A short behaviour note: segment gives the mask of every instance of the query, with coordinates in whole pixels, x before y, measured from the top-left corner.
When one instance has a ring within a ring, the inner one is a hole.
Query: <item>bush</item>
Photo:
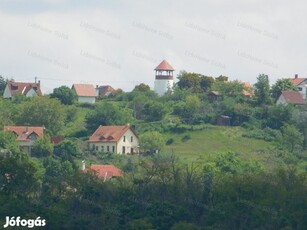
[[[166,145],[170,145],[174,143],[174,139],[172,138],[171,138],[166,141]]]
[[[191,139],[191,136],[190,135],[186,135],[184,136],[183,136],[181,140],[183,141],[181,142],[186,142]]]
[[[267,127],[268,128],[266,128],[262,130],[259,129],[251,130],[243,134],[242,133],[242,137],[252,138],[261,140],[270,141],[270,142],[273,141],[277,140],[277,138],[281,135],[280,132],[280,131],[272,129]]]

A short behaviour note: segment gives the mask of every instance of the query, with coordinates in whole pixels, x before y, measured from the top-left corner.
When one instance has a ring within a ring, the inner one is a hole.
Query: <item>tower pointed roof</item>
[[[153,70],[161,70],[166,71],[164,70],[170,71],[174,71],[175,69],[165,60],[164,60]]]

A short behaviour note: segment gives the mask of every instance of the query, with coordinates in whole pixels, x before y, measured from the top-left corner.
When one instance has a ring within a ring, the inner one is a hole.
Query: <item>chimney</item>
[[[85,169],[85,160],[82,160],[82,171],[86,170]]]
[[[298,77],[298,74],[295,74],[295,79],[299,78]]]
[[[38,80],[38,86],[40,86],[40,80]]]

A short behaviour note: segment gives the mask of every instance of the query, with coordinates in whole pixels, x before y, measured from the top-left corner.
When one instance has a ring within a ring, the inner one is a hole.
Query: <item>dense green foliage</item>
[[[52,98],[56,98],[60,100],[62,104],[69,105],[70,105],[74,104],[77,100],[77,96],[74,90],[73,90],[66,86],[60,86],[62,87],[55,88],[50,96]]]

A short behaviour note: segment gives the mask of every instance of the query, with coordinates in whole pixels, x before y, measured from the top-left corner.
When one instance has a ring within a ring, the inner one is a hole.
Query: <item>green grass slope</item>
[[[265,165],[270,166],[279,160],[270,152],[274,147],[272,142],[270,142],[242,137],[242,134],[246,131],[240,127],[229,127],[213,126],[200,131],[189,131],[179,134],[174,134],[168,133],[166,136],[167,139],[171,138],[175,139],[173,143],[165,147],[165,152],[173,153],[186,163],[198,161],[199,162],[209,162],[219,153],[229,152],[230,151],[239,153],[241,157],[246,159],[257,160]],[[182,140],[186,137],[187,140]]]

